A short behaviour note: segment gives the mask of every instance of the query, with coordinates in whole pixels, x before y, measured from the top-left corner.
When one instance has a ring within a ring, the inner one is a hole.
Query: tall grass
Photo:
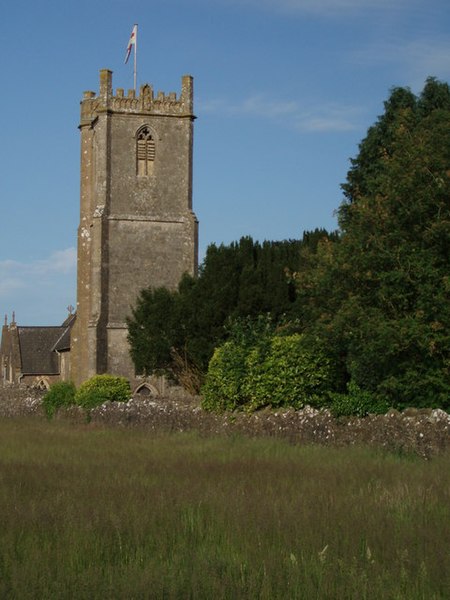
[[[155,599],[375,599],[450,598],[450,455],[428,461],[358,449],[334,449],[319,447],[298,447],[279,441],[232,438],[200,438],[190,433],[152,437],[142,432],[74,426],[63,422],[47,423],[36,420],[0,421],[0,598]]]

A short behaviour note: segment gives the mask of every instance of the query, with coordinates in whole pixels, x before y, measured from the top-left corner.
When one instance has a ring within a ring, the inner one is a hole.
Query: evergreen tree
[[[289,274],[298,270],[300,265],[300,249],[303,244],[313,246],[327,233],[321,229],[306,235],[306,241],[292,240],[260,243],[247,236],[229,245],[210,245],[196,279],[186,275],[182,280],[177,291],[173,292],[163,289],[152,290],[148,289],[141,292],[128,324],[131,355],[138,373],[165,373],[176,380],[180,379],[180,356],[186,369],[205,374],[214,349],[227,338],[226,324],[240,318],[249,317],[255,318],[262,314],[270,314],[276,322],[291,311],[296,295],[294,280]]]
[[[180,336],[178,315],[180,311],[179,295],[164,288],[142,290],[137,300],[136,306],[133,310],[132,318],[128,319],[128,338],[130,342],[131,356],[137,373],[146,375],[163,373],[171,375],[172,359],[171,350],[179,344]]]
[[[421,95],[417,99],[408,89],[395,89],[385,104],[385,111],[363,140],[343,188],[346,198],[339,211],[340,239],[336,244],[323,244],[314,256],[305,256],[311,263],[297,278],[299,314],[310,334],[319,335],[334,355],[335,364],[339,364],[342,384],[349,379],[361,388],[385,396],[395,406],[450,406],[450,286],[449,267],[450,245],[450,91],[448,85],[429,78]]]

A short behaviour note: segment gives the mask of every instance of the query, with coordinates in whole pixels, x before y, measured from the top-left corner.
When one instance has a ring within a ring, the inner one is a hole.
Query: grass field
[[[427,460],[354,448],[340,449],[292,446],[285,442],[262,439],[201,437],[191,434],[151,436],[143,432],[22,419],[0,421],[0,598],[99,599],[280,599],[450,599],[450,455]]]

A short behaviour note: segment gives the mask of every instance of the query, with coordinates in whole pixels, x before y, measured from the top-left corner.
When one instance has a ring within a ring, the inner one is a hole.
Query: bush
[[[299,334],[284,336],[273,336],[269,341],[268,347],[260,345],[252,349],[247,358],[246,365],[246,376],[241,389],[248,400],[248,408],[253,410],[267,406],[272,407],[293,407],[300,410],[305,404],[320,406],[324,404],[331,386],[331,373],[328,361],[322,354],[306,345],[304,336]]]
[[[332,386],[332,376],[328,360],[318,351],[307,346],[304,336],[297,334],[286,336],[268,335],[248,346],[245,340],[240,343],[230,339],[217,349],[210,362],[205,384],[202,390],[203,396],[202,407],[208,410],[232,410],[238,408],[254,410],[267,406],[274,407],[291,407],[300,408],[307,404],[315,406],[323,405],[328,396],[328,391]]]
[[[330,408],[333,416],[337,417],[342,416],[353,416],[362,417],[366,416],[370,413],[375,414],[385,414],[390,407],[386,400],[368,391],[363,390],[354,382],[348,383],[348,390],[347,394],[331,394],[332,401]]]
[[[131,393],[130,385],[127,379],[124,377],[102,374],[93,377],[82,384],[77,391],[75,395],[75,400],[76,404],[86,409],[94,408],[108,401],[126,402],[130,399]]]
[[[66,407],[75,404],[75,396],[76,390],[75,385],[71,382],[61,381],[53,384],[43,398],[43,408],[48,419],[52,418],[60,407]]]
[[[210,361],[205,383],[202,389],[203,398],[202,401],[202,407],[206,410],[214,410],[218,411],[229,410],[233,410],[241,406],[245,401],[242,395],[241,388],[245,375],[245,363],[248,350],[245,346],[240,345],[233,340],[229,340],[216,349]]]

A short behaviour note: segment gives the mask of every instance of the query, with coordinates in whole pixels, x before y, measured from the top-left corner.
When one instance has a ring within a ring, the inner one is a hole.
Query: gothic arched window
[[[137,171],[137,176],[147,176],[153,174],[153,165],[155,157],[155,143],[150,130],[149,126],[144,126],[137,132],[136,141]]]

